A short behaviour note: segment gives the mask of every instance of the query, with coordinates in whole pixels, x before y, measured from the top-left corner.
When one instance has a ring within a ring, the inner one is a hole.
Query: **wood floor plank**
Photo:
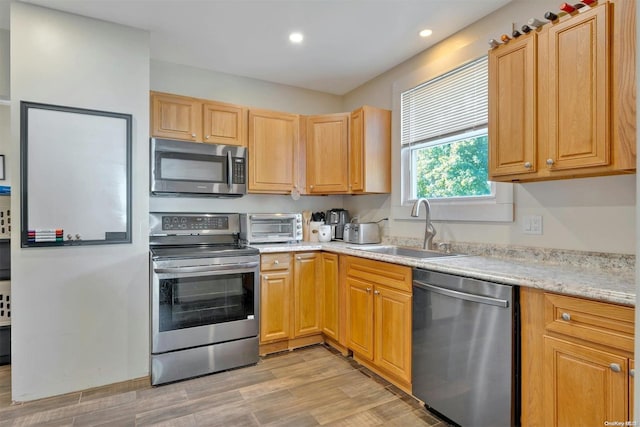
[[[146,378],[13,406],[0,392],[0,427],[19,425],[140,427],[148,425],[213,427],[242,426],[253,427],[274,426],[311,427],[320,425],[343,426],[446,426],[423,409],[418,401],[338,352],[321,344],[265,357],[256,365],[151,388]],[[0,367],[0,390],[10,390],[10,369]]]

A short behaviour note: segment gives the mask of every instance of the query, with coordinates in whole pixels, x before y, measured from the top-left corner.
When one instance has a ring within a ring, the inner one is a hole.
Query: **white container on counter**
[[[321,242],[330,242],[332,238],[332,227],[329,225],[321,225],[318,230],[318,240]]]

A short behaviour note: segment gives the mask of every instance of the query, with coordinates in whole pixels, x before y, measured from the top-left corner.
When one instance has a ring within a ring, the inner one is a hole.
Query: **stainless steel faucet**
[[[420,207],[421,204],[425,204],[426,212],[425,235],[423,247],[424,249],[433,250],[433,239],[436,234],[436,231],[431,222],[430,215],[430,205],[428,199],[424,198],[419,198],[413,206],[411,213],[411,217],[419,217]]]

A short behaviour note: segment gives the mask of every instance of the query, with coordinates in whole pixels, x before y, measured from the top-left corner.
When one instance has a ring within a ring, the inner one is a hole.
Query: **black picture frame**
[[[21,247],[60,247],[80,245],[121,244],[132,242],[132,116],[128,114],[31,102],[21,101],[20,144]],[[62,239],[46,239],[53,227],[41,228],[39,222],[29,223],[32,217],[47,218],[48,214],[62,219],[61,223],[80,224],[86,228],[99,224],[118,224],[110,229],[89,230],[85,235],[65,225]],[[116,198],[119,203],[111,203],[96,213],[95,200],[101,200],[94,192],[107,195],[105,203]],[[64,173],[75,168],[86,171],[72,180]],[[47,150],[56,152],[55,161],[42,157]],[[42,208],[42,200],[53,200],[50,211]],[[107,132],[93,131],[92,123],[100,124],[96,128]],[[42,186],[46,186],[46,197],[42,198]],[[39,188],[39,194],[29,186]],[[34,239],[36,229],[40,238]],[[86,199],[94,202],[82,203]],[[54,147],[47,147],[50,142]],[[30,164],[29,158],[36,167]]]

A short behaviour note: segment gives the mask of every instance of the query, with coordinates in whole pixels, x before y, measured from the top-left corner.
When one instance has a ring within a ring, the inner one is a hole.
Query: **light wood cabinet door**
[[[151,135],[156,137],[189,141],[196,142],[202,140],[202,132],[201,111],[202,105],[198,100],[186,97],[155,93],[151,93]]]
[[[364,106],[351,113],[349,148],[349,193],[391,193],[391,138],[390,129],[391,111],[368,106]]]
[[[375,353],[374,363],[399,378],[407,382],[411,382],[411,366],[412,298],[410,294],[398,291],[381,286],[376,286],[374,291],[375,311],[375,335],[374,339],[375,347]]]
[[[609,113],[610,109],[610,38],[609,3],[605,3],[588,11],[549,28],[548,41],[548,99],[545,103],[548,107],[549,120],[548,151],[544,160],[549,171],[602,166],[609,165],[611,154]]]
[[[571,426],[604,425],[606,421],[627,420],[628,404],[628,359],[617,355],[576,344],[563,340],[544,336],[544,386],[543,390],[544,400],[545,426]]]
[[[298,161],[299,115],[295,115],[263,110],[249,110],[249,133],[248,148],[249,178],[248,191],[255,193],[276,193],[283,194],[290,193],[296,184],[296,173]]]
[[[322,314],[321,284],[319,280],[320,266],[320,256],[316,253],[302,253],[294,255],[294,324],[293,337],[316,334],[322,332],[321,318]]]
[[[243,146],[247,146],[246,120],[247,110],[242,107],[229,104],[208,102],[203,104],[202,110],[203,114],[203,142],[208,143],[213,143],[230,145]]]
[[[348,138],[349,120],[350,114],[336,114],[307,117],[306,127],[307,131],[306,150],[307,172],[307,189],[310,194],[346,193],[348,189]]]
[[[322,253],[322,278],[321,282],[322,304],[322,332],[327,336],[339,342],[340,340],[340,316],[339,275],[339,259],[337,254]]]
[[[506,175],[535,173],[537,169],[536,132],[536,98],[537,34],[508,42],[509,44],[489,52],[489,174],[492,177]]]
[[[373,286],[365,282],[352,278],[346,277],[347,297],[347,322],[346,335],[347,347],[362,356],[372,361],[374,356],[373,339],[374,341],[374,321]]]
[[[291,302],[290,298],[291,276],[288,270],[280,271],[261,274],[260,299],[260,343],[290,338],[290,312]]]
[[[629,373],[630,371],[629,380],[629,415],[627,420],[634,420],[634,387],[635,367],[635,363],[634,359],[629,359]]]

